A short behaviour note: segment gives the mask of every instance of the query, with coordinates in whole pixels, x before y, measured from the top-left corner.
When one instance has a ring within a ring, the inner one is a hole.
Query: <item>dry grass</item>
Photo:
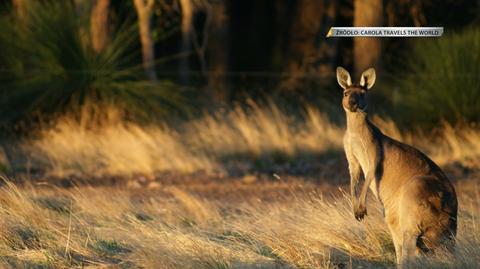
[[[391,119],[383,119],[375,115],[372,120],[384,133],[394,138],[419,148],[428,154],[433,160],[442,165],[448,164],[454,162],[458,162],[471,167],[477,166],[480,156],[480,130],[474,127],[463,125],[455,127],[445,121],[435,130],[430,133],[420,130],[413,132],[401,132]]]
[[[108,266],[125,268],[391,268],[394,264],[394,250],[376,201],[369,202],[369,217],[363,222],[356,222],[352,215],[349,199],[342,191],[330,192],[335,185],[321,190],[317,182],[262,181],[250,174],[241,180],[201,181],[193,188],[179,184],[168,184],[160,179],[154,188],[131,189],[124,187],[79,187],[63,189],[30,185],[18,187],[7,180],[0,190],[0,262],[5,267],[95,267]],[[248,109],[237,108],[225,113],[210,115],[176,128],[165,126],[143,126],[125,122],[113,111],[100,121],[78,120],[67,117],[56,123],[55,128],[44,128],[38,137],[22,145],[37,165],[47,167],[47,173],[63,176],[77,174],[98,176],[143,174],[152,175],[158,172],[187,173],[198,171],[212,172],[227,169],[229,162],[269,160],[273,163],[317,156],[333,151],[341,151],[343,128],[333,124],[315,108],[306,108],[303,117],[290,117],[273,104],[263,108],[252,103]],[[400,132],[393,122],[375,117],[374,121],[388,134],[421,148],[441,164],[460,162],[478,172],[480,152],[480,131],[466,127],[458,129],[446,124],[432,134]],[[460,201],[458,247],[454,260],[447,256],[428,257],[420,261],[422,268],[473,268],[480,263],[480,244],[478,219],[480,215],[479,180],[457,178],[457,191]],[[336,176],[323,176],[324,183],[338,181],[332,177],[341,177],[337,170],[330,168]],[[313,162],[330,162],[328,153],[324,159],[314,159]]]
[[[156,172],[172,171],[178,173],[189,173],[197,171],[222,171],[224,160],[246,159],[253,160],[263,159],[292,158],[300,154],[319,154],[341,147],[342,129],[329,122],[323,114],[311,107],[307,108],[303,120],[299,121],[284,114],[273,104],[266,108],[261,108],[252,103],[250,109],[246,110],[238,107],[227,113],[214,115],[205,115],[202,119],[188,123],[176,130],[167,126],[142,126],[132,123],[126,123],[117,116],[109,116],[100,124],[93,126],[86,126],[83,119],[79,120],[68,117],[60,119],[53,128],[45,128],[40,133],[39,138],[26,142],[22,147],[28,152],[35,163],[42,167],[48,167],[51,174],[66,176],[70,174],[97,175],[121,175],[144,174],[150,175]],[[119,115],[113,111],[108,115]]]
[[[189,122],[175,129],[168,126],[142,126],[132,123],[125,123],[115,110],[110,109],[109,116],[96,125],[86,125],[84,119],[75,120],[71,117],[66,117],[58,121],[54,128],[44,128],[38,138],[27,142],[23,146],[30,155],[33,162],[51,174],[62,176],[76,174],[100,176],[109,175],[131,175],[135,174],[152,175],[158,172],[190,173],[197,171],[224,171],[230,162],[239,161],[272,163],[281,162],[291,162],[306,156],[320,156],[329,152],[342,150],[343,127],[333,124],[317,108],[307,107],[301,118],[289,116],[272,103],[265,107],[260,107],[252,102],[248,108],[237,107],[230,111],[213,115],[207,114],[199,120]],[[455,161],[468,162],[480,158],[480,130],[466,127],[458,129],[446,124],[437,130],[435,135],[418,132],[412,133],[400,132],[392,120],[385,120],[375,116],[374,120],[384,132],[399,139],[415,145],[427,152],[436,161],[443,164]]]
[[[29,187],[19,188],[7,181],[0,191],[0,261],[4,267],[48,267],[116,266],[123,268],[354,268],[385,268],[393,266],[394,254],[392,243],[375,202],[369,204],[369,215],[363,223],[354,220],[348,198],[340,191],[335,197],[327,199],[318,193],[297,193],[289,198],[265,202],[260,199],[241,199],[227,203],[177,189],[166,189],[160,192],[149,192],[139,193],[133,190],[108,187],[104,188],[44,189]],[[457,253],[454,261],[445,256],[424,259],[422,268],[474,268],[480,261],[480,243],[478,221],[480,209],[479,185],[478,181],[465,181],[457,187],[460,194],[460,217]]]
[[[151,174],[157,171],[163,171],[167,170],[179,172],[190,172],[198,170],[212,170],[212,162],[203,156],[191,154],[186,145],[182,144],[178,133],[166,127],[141,127],[135,124],[123,123],[110,124],[94,128],[84,128],[74,120],[66,118],[59,121],[54,128],[41,131],[41,138],[23,146],[27,151],[31,152],[34,161],[47,166],[52,174],[64,176],[74,173],[93,175],[129,175],[135,173]]]

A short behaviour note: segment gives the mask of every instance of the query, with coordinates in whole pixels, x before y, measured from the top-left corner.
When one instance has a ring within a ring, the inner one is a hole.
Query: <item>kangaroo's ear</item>
[[[344,89],[352,85],[351,79],[350,75],[348,71],[342,67],[338,66],[340,67],[337,67],[336,72],[337,80],[340,86]]]
[[[367,88],[365,89],[369,89],[374,85],[376,78],[376,73],[374,68],[369,68],[362,73],[360,80],[360,86]]]

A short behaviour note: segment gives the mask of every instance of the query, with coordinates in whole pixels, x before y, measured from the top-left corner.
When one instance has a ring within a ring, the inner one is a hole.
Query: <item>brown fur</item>
[[[455,191],[453,186],[441,169],[430,159],[417,149],[386,136],[368,120],[366,94],[375,81],[375,71],[371,68],[363,73],[359,85],[353,85],[347,71],[339,66],[337,70],[337,78],[339,83],[344,89],[343,106],[346,112],[347,120],[347,128],[344,140],[345,151],[349,165],[351,180],[351,193],[354,206],[354,214],[357,220],[362,220],[367,213],[366,206],[366,198],[369,187],[383,206],[385,219],[392,236],[395,247],[398,266],[403,269],[417,254],[431,252],[439,248],[444,248],[453,252],[457,225],[457,200]],[[362,171],[365,179],[359,197],[357,187]]]

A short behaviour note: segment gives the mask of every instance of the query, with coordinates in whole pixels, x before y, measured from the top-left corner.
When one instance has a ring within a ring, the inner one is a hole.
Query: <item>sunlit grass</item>
[[[163,268],[390,268],[394,266],[395,255],[390,235],[384,223],[378,203],[372,199],[368,204],[369,215],[363,223],[354,220],[349,197],[342,191],[327,193],[309,188],[313,183],[261,182],[248,172],[242,181],[229,180],[231,188],[213,179],[199,189],[157,181],[154,187],[141,189],[115,186],[93,187],[76,187],[69,189],[29,185],[19,188],[7,180],[0,190],[0,262],[7,267],[58,267],[107,266]],[[290,116],[272,103],[263,108],[253,103],[246,107],[204,116],[179,126],[141,125],[125,121],[117,110],[108,107],[96,120],[68,117],[62,118],[52,127],[46,127],[23,143],[24,152],[28,152],[34,165],[47,168],[44,172],[61,176],[77,175],[97,177],[145,175],[152,176],[159,171],[178,174],[202,171],[209,173],[228,169],[229,162],[241,161],[251,163],[266,160],[269,165],[284,164],[304,158],[312,162],[327,162],[332,159],[330,151],[342,152],[343,127],[331,123],[326,116],[313,107],[306,108],[302,116]],[[457,162],[474,169],[479,168],[480,132],[472,127],[455,128],[445,123],[433,132],[403,132],[390,120],[373,116],[373,120],[385,133],[422,149],[442,166]],[[418,260],[421,268],[473,268],[480,262],[479,214],[480,202],[478,181],[460,178],[456,180],[460,204],[457,252],[454,259],[444,254]],[[326,185],[339,181],[333,177],[321,177]],[[222,192],[221,199],[210,194]]]
[[[61,189],[25,187],[19,188],[7,181],[0,191],[0,219],[2,227],[0,234],[0,262],[7,267],[43,266],[50,267],[71,267],[116,265],[126,267],[167,268],[345,268],[386,268],[394,266],[394,252],[391,240],[376,202],[372,200],[369,206],[369,216],[361,223],[354,219],[348,197],[339,191],[333,198],[323,198],[320,193],[298,193],[288,199],[277,199],[265,203],[258,199],[240,199],[224,203],[203,197],[201,193],[194,194],[178,189],[168,189],[158,192],[140,194],[132,190],[112,187]],[[456,260],[446,256],[421,259],[422,268],[474,268],[480,261],[480,232],[478,224],[480,201],[474,190],[479,188],[478,182],[466,181],[457,186],[460,196],[459,227]]]
[[[343,154],[342,142],[344,127],[336,125],[329,121],[327,116],[314,107],[306,107],[302,116],[292,116],[287,114],[272,103],[263,108],[252,102],[249,107],[236,107],[230,111],[213,114],[206,114],[200,118],[175,127],[167,125],[142,125],[124,121],[120,112],[112,108],[103,108],[102,117],[93,119],[89,116],[77,118],[67,116],[61,119],[52,127],[44,127],[36,137],[26,141],[23,146],[33,164],[50,174],[65,176],[73,174],[94,176],[117,175],[154,175],[159,172],[190,173],[199,171],[208,172],[223,172],[237,162],[242,162],[247,169],[296,162],[300,160],[320,161],[319,157],[334,152]],[[415,145],[441,164],[461,162],[467,165],[476,165],[480,156],[480,131],[472,127],[464,126],[457,128],[445,122],[431,133],[423,131],[409,132],[401,132],[392,120],[372,116],[373,120],[383,132],[397,139]]]

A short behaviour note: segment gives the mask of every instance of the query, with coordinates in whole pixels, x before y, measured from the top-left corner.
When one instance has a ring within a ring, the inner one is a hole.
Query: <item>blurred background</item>
[[[385,134],[420,149],[438,164],[455,185],[459,200],[459,221],[455,256],[439,254],[430,256],[416,268],[478,268],[480,263],[480,5],[480,0],[353,0],[0,0],[0,268],[330,268],[395,268],[395,253],[390,234],[383,220],[383,210],[372,194],[368,206],[368,216],[362,223],[354,220],[350,195],[348,167],[344,152],[345,114],[341,105],[342,91],[335,78],[336,66],[346,67],[357,82],[362,71],[373,66],[378,76],[369,96],[369,119]],[[444,26],[444,36],[436,38],[325,38],[331,26]]]
[[[351,71],[355,81],[367,67],[376,67],[378,80],[371,93],[371,115],[375,114],[406,131],[434,133],[443,125],[476,127],[480,113],[480,3],[476,1],[424,1],[408,0],[396,1],[362,0],[349,1],[307,0],[292,1],[218,0],[75,0],[68,1],[30,0],[1,0],[0,5],[0,124],[5,158],[11,165],[18,159],[20,170],[28,170],[25,160],[41,160],[41,167],[58,166],[58,162],[92,155],[90,159],[99,160],[109,154],[97,152],[103,148],[119,147],[115,145],[93,147],[87,154],[86,145],[96,144],[87,140],[106,133],[105,128],[159,128],[188,151],[201,151],[203,156],[221,155],[221,161],[239,155],[251,158],[265,153],[296,156],[301,152],[319,152],[315,145],[326,132],[323,124],[312,135],[308,146],[291,146],[292,137],[303,137],[309,121],[321,121],[341,128],[345,116],[340,105],[341,91],[335,80],[335,68],[340,65]],[[331,26],[444,26],[445,34],[438,38],[325,38]],[[149,154],[166,150],[151,149],[161,142],[157,134],[144,150]],[[78,137],[78,151],[73,150],[73,136],[86,133],[91,137]],[[76,161],[65,166],[75,170],[83,170],[85,165]],[[19,147],[17,141],[34,141],[35,146]],[[63,150],[69,148],[68,154],[52,153],[55,144]],[[94,161],[93,167],[103,167],[110,161]],[[55,134],[69,142],[64,145],[52,138]],[[38,141],[42,141],[40,157],[32,153],[38,148]],[[273,146],[265,146],[277,137],[279,142]],[[217,150],[212,154],[212,144],[220,144]],[[133,134],[131,139],[138,142],[140,134]],[[16,152],[20,148],[24,149],[20,159]],[[155,161],[150,169],[161,166]],[[117,143],[126,146],[126,139]],[[139,146],[128,150],[138,152]]]

